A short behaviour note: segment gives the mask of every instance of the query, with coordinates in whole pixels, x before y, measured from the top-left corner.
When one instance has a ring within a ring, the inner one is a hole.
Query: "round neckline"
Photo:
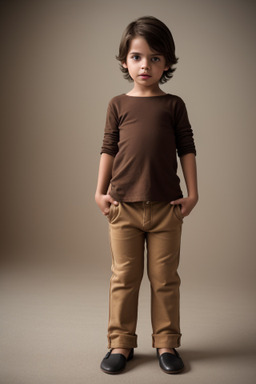
[[[131,98],[148,98],[163,97],[169,95],[168,93],[163,94],[159,95],[147,96],[134,96],[128,95],[124,93],[123,95]]]

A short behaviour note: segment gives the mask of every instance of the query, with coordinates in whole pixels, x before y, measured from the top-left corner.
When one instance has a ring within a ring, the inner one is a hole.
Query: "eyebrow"
[[[162,54],[160,53],[155,53],[153,54],[149,55],[151,56],[162,56]],[[130,54],[137,55],[141,55],[141,53],[139,52],[130,52]]]

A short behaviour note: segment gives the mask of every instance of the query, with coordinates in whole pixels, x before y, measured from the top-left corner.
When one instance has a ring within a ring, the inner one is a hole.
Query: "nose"
[[[149,69],[150,67],[150,63],[149,59],[145,58],[142,60],[141,67],[143,69]]]

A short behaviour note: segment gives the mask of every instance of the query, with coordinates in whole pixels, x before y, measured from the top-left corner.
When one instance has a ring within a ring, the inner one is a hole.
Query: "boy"
[[[122,37],[117,58],[125,78],[133,82],[133,89],[128,93],[114,97],[109,103],[101,155],[95,200],[104,215],[108,217],[112,257],[112,276],[110,282],[108,335],[108,345],[111,349],[101,362],[101,369],[106,373],[119,373],[125,368],[126,362],[132,359],[137,342],[136,328],[137,318],[138,295],[144,267],[144,248],[145,242],[147,247],[147,271],[151,286],[151,300],[152,344],[156,349],[160,367],[166,373],[177,373],[182,371],[184,367],[183,361],[175,348],[180,346],[179,292],[180,280],[177,270],[179,262],[181,230],[183,218],[191,213],[198,200],[196,168],[194,140],[185,105],[180,97],[164,93],[158,85],[170,79],[174,70],[173,66],[178,60],[175,55],[175,46],[171,33],[164,23],[153,17],[141,17],[128,25]],[[183,197],[177,173],[177,152],[180,159],[188,193],[187,197]]]

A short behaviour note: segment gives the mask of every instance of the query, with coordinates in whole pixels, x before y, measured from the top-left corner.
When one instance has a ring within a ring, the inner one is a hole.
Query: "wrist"
[[[190,199],[196,202],[197,202],[199,198],[198,194],[189,194],[188,197]]]
[[[95,195],[95,200],[96,202],[100,200],[102,197],[103,195],[104,197],[104,194],[99,192],[96,192]]]

